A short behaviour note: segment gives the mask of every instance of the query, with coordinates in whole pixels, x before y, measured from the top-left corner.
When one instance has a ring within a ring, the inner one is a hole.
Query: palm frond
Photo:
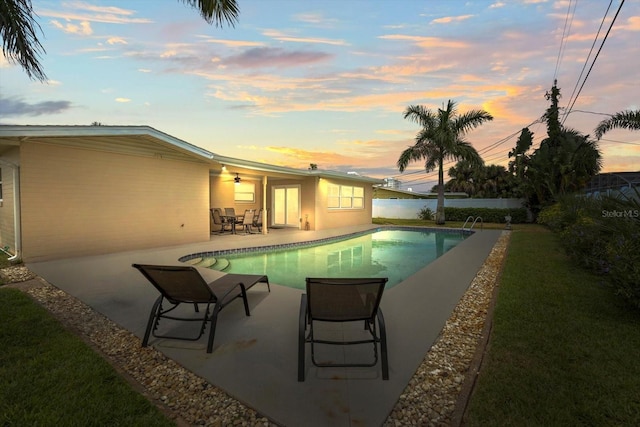
[[[9,62],[18,63],[26,73],[29,78],[45,82],[47,79],[39,59],[41,53],[46,53],[37,36],[37,29],[41,32],[41,28],[35,20],[31,0],[0,0],[0,35],[3,53]]]
[[[236,0],[181,0],[186,4],[198,10],[207,23],[222,27],[224,23],[234,27],[236,22],[238,22],[239,8]]]
[[[471,110],[457,117],[454,121],[453,127],[461,134],[464,134],[473,129],[478,127],[484,123],[493,120],[493,116],[486,111],[482,110]]]
[[[405,110],[403,115],[404,119],[407,119],[415,123],[419,124],[422,128],[426,128],[430,127],[435,119],[435,116],[432,111],[425,107],[421,105],[409,105]]]
[[[601,121],[595,130],[595,135],[598,140],[607,132],[614,129],[619,129],[640,130],[640,110],[626,110],[614,114],[611,118]]]

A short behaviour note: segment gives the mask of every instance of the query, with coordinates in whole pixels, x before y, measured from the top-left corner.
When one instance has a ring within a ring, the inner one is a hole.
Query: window
[[[241,182],[237,184],[234,184],[235,196],[235,201],[238,202],[251,203],[255,202],[255,184],[253,183]]]
[[[331,209],[364,209],[364,189],[363,187],[328,184],[328,207]]]

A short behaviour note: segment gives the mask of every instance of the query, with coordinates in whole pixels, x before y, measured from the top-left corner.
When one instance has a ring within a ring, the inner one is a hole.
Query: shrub
[[[621,295],[635,306],[640,308],[640,195],[636,190],[636,196],[628,196],[622,195],[615,197],[591,198],[574,196],[563,199],[559,203],[544,210],[539,216],[538,221],[559,232],[566,252],[578,264],[603,275],[616,290]]]
[[[425,206],[418,213],[418,218],[422,220],[433,220],[434,218],[434,212],[429,208]]]
[[[449,221],[457,221],[464,222],[470,215],[474,218],[481,217],[483,222],[492,223],[505,223],[505,216],[511,216],[511,223],[514,224],[527,222],[527,212],[526,208],[505,209],[497,208],[461,208],[445,207],[445,219]]]

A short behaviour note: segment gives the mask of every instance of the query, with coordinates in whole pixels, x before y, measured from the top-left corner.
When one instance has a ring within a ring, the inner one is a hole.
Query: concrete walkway
[[[314,368],[307,357],[306,382],[297,382],[297,326],[301,291],[272,283],[270,294],[264,284],[257,284],[248,293],[251,316],[246,318],[241,302],[229,305],[220,313],[213,353],[206,354],[206,336],[197,342],[151,339],[150,344],[188,369],[275,422],[285,426],[378,426],[383,423],[457,304],[501,234],[501,230],[486,230],[477,232],[438,259],[403,282],[385,292],[381,304],[387,326],[390,374],[389,381],[382,381],[379,365],[373,368]],[[321,232],[273,230],[267,235],[239,235],[213,236],[210,242],[167,248],[129,252],[28,264],[28,268],[55,286],[76,297],[142,339],[151,306],[159,294],[133,267],[131,263],[176,264],[181,256],[205,251],[286,243],[319,239],[375,227],[346,228]],[[205,268],[202,272],[212,279],[224,274]]]

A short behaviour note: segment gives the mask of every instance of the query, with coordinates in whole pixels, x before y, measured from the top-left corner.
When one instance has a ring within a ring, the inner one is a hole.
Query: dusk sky
[[[23,70],[0,55],[0,124],[61,125],[146,125],[221,155],[304,169],[313,163],[326,170],[353,171],[376,178],[394,177],[404,182],[401,188],[427,192],[435,183],[437,172],[426,174],[420,161],[400,175],[396,163],[401,152],[413,143],[418,126],[402,118],[404,109],[413,103],[436,109],[451,99],[459,103],[459,111],[484,108],[495,118],[466,136],[488,164],[508,165],[507,153],[513,148],[523,126],[535,133],[535,149],[546,135],[545,124],[537,122],[549,104],[544,96],[557,78],[563,108],[572,104],[587,74],[587,78],[564,125],[592,135],[598,122],[616,111],[640,108],[640,0],[625,0],[603,46],[603,40],[623,0],[565,0],[472,1],[238,0],[240,15],[236,27],[208,25],[195,10],[176,0],[98,1],[58,1],[32,0],[42,31],[39,36],[46,51],[41,60],[49,83],[31,81]],[[640,170],[640,132],[618,130],[607,133],[600,144],[605,172]]]

